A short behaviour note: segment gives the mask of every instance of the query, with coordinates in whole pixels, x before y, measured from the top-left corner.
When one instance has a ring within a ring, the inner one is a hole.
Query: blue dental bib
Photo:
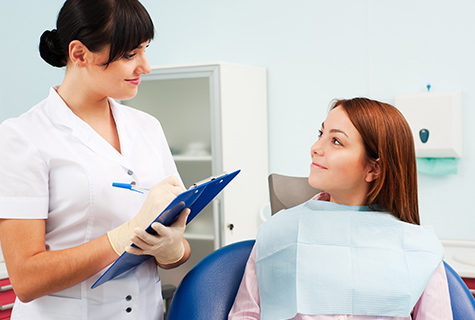
[[[323,201],[310,200],[302,205],[283,211],[274,216],[261,226],[258,232],[256,246],[256,263],[262,319],[290,319],[298,313],[311,315],[326,314],[343,314],[379,316],[408,317],[424,290],[434,271],[441,261],[443,252],[442,246],[433,231],[425,227],[403,222],[388,213],[372,211],[367,207],[341,205]]]

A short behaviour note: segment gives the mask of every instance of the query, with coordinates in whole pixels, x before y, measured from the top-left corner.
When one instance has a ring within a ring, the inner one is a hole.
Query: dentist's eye
[[[122,56],[126,59],[131,59],[137,54],[135,53],[127,53]]]

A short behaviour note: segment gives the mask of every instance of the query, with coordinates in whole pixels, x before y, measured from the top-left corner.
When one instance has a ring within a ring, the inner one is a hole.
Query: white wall
[[[473,105],[475,98],[474,84],[475,24],[472,14],[475,10],[475,2],[468,0],[441,1],[413,0],[392,1],[382,0],[297,0],[293,1],[273,0],[204,0],[200,1],[184,0],[165,1],[143,0],[156,25],[157,35],[148,52],[150,63],[154,65],[216,61],[225,61],[263,66],[268,69],[268,84],[270,151],[270,171],[291,175],[308,175],[309,150],[332,99],[366,96],[394,103],[394,95],[421,92],[429,82],[433,91],[461,90],[463,95],[464,129],[464,156],[459,163],[458,175],[434,177],[419,176],[421,214],[423,223],[434,225],[439,236],[444,239],[475,239],[475,211],[472,199],[475,191],[475,132],[469,127],[475,118]],[[38,1],[0,1],[0,25],[2,44],[0,56],[4,66],[0,84],[0,120],[23,112],[46,95],[49,85],[60,83],[63,72],[43,63],[37,52],[38,39],[44,29],[54,27],[56,14],[62,2],[58,0]]]
[[[44,30],[55,27],[57,14],[63,1],[55,0],[42,1],[26,0],[24,1],[0,1],[0,62],[2,66],[0,80],[0,120],[17,115],[27,110],[36,103],[47,96],[49,87],[54,84],[59,84],[64,74],[63,70],[54,68],[45,63],[41,58],[38,51],[39,39]]]

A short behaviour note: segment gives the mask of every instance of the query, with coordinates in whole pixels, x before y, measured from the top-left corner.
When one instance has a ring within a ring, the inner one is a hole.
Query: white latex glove
[[[142,230],[149,226],[152,221],[156,218],[159,213],[163,211],[166,207],[178,194],[182,193],[185,189],[176,177],[170,176],[160,182],[152,187],[147,197],[140,210],[134,218],[107,233],[108,238],[113,248],[118,255],[121,255],[130,244],[131,243],[130,239],[134,233],[134,229],[138,228]]]
[[[140,248],[136,248],[131,246],[125,250],[129,253],[140,255],[146,254],[154,256],[156,260],[159,264],[170,264],[180,261],[184,255],[185,249],[183,242],[183,236],[186,226],[186,222],[191,209],[184,209],[180,214],[178,218],[171,226],[167,227],[160,223],[154,222],[151,227],[156,231],[158,235],[151,235],[143,229],[136,228],[134,231],[135,233],[131,240],[131,241]]]

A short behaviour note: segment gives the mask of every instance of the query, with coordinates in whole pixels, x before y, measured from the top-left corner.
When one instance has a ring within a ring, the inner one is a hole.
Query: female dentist
[[[152,236],[141,232],[173,198],[184,190],[159,122],[149,115],[119,104],[112,99],[129,99],[136,95],[141,75],[151,72],[145,56],[145,50],[154,35],[154,26],[145,8],[137,0],[67,0],[59,13],[55,30],[43,32],[40,42],[40,54],[45,61],[56,67],[67,66],[63,84],[51,88],[47,98],[19,117],[7,120],[0,125],[0,181],[0,239],[10,279],[17,297],[11,319],[163,319],[163,310],[160,281],[156,264],[164,268],[172,268],[185,262],[190,254],[189,245],[183,237],[188,210],[184,210],[176,223],[169,227],[158,224],[153,225],[159,236]],[[89,289],[103,270],[128,248],[131,241],[139,242],[141,249],[132,252],[156,256],[123,275],[95,289]],[[153,186],[148,195],[110,187],[114,181]]]

